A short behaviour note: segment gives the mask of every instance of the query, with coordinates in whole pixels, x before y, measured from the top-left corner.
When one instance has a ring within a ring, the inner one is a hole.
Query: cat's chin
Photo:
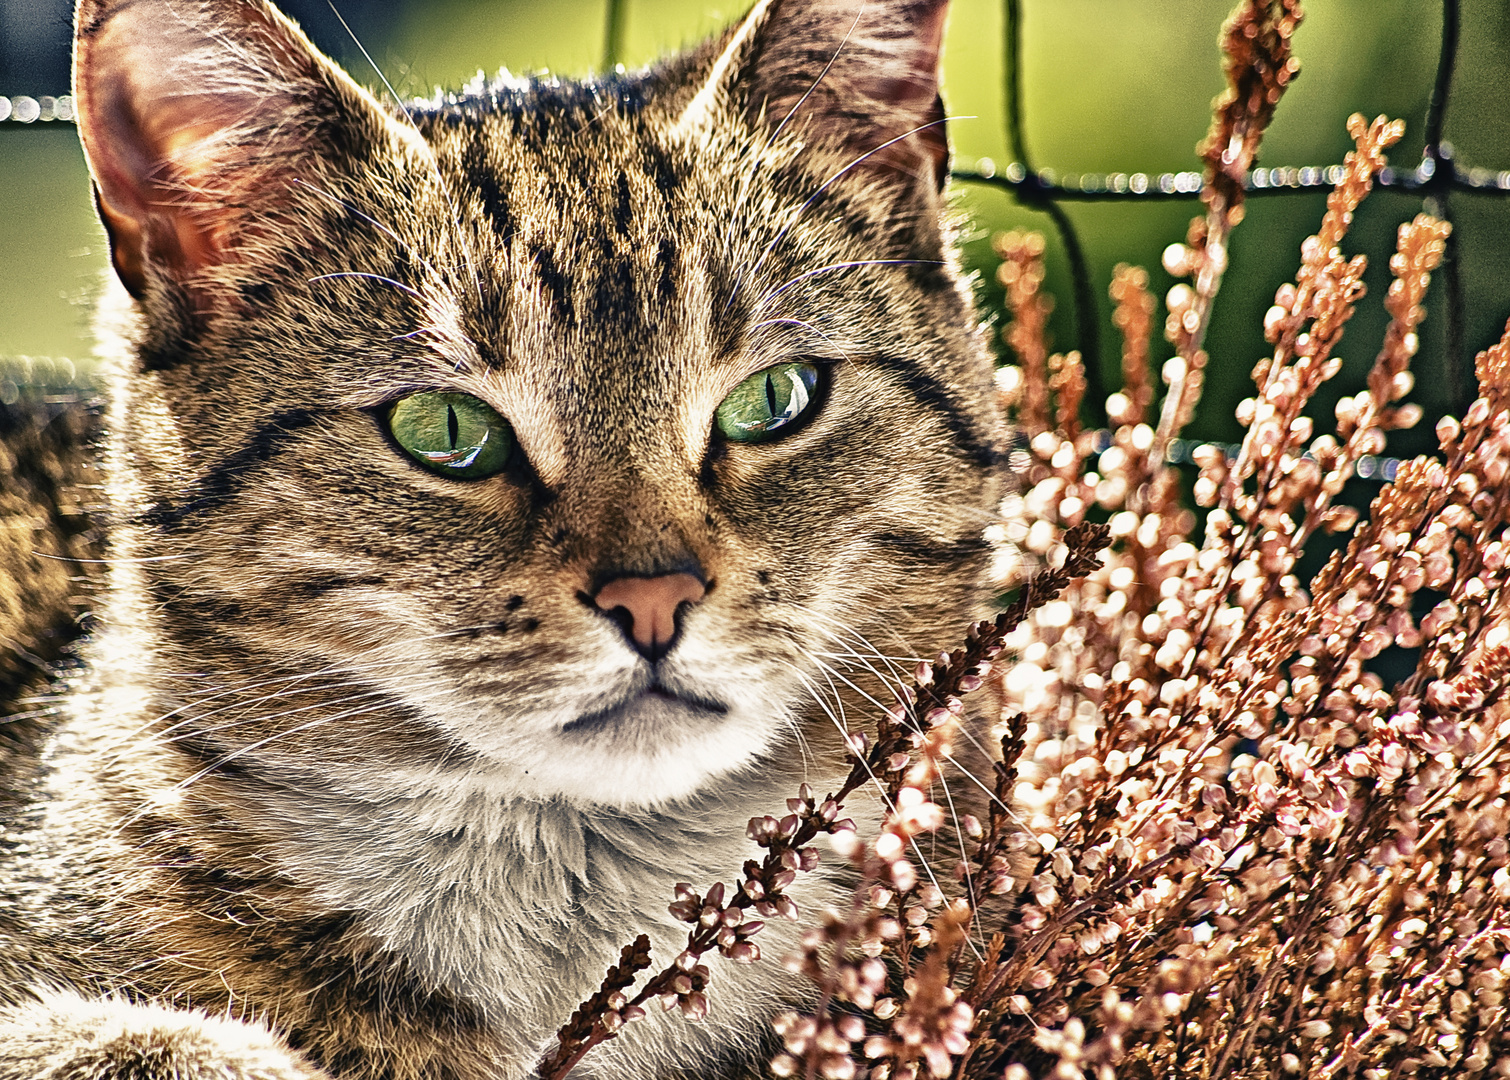
[[[714,689],[669,674],[664,681],[641,669],[614,691],[591,695],[568,710],[517,718],[509,725],[485,715],[450,716],[448,726],[473,753],[461,767],[467,783],[479,783],[502,799],[563,800],[579,806],[630,810],[653,809],[696,796],[768,752],[774,735],[782,729],[785,710],[735,677]],[[442,785],[460,781],[454,765],[437,769],[433,779]]]
[[[657,809],[698,795],[758,758],[769,744],[768,715],[759,719],[736,707],[645,693],[614,707],[594,712],[569,723],[542,744],[523,770],[518,757],[508,763],[509,783],[524,797],[562,799],[580,806],[630,810]]]
[[[603,737],[654,738],[658,732],[673,731],[702,724],[715,724],[730,711],[726,703],[699,693],[671,689],[657,681],[619,701],[585,714],[567,722],[561,729],[561,735],[571,738],[597,739]]]

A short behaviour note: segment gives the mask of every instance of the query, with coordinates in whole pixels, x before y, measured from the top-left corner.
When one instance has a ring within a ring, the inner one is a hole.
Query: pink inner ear
[[[315,54],[291,23],[257,4],[239,0],[213,5],[187,5],[164,0],[85,0],[80,4],[75,59],[75,85],[81,134],[97,188],[102,217],[110,234],[115,267],[129,290],[139,298],[145,294],[152,266],[189,288],[196,275],[227,260],[253,180],[269,180],[248,169],[246,140],[279,141],[293,90],[308,89],[308,100],[328,95]],[[296,159],[301,148],[289,145],[286,158]],[[270,156],[268,147],[259,146],[256,157]]]
[[[221,261],[231,211],[205,195],[204,184],[213,174],[214,161],[207,148],[223,126],[212,122],[174,126],[171,108],[159,108],[145,124],[140,114],[130,115],[133,98],[120,98],[109,123],[92,129],[87,143],[99,186],[101,209],[111,230],[118,270],[135,278],[126,284],[139,294],[144,287],[145,262],[150,256],[181,281]],[[179,107],[196,99],[175,97],[172,102]]]

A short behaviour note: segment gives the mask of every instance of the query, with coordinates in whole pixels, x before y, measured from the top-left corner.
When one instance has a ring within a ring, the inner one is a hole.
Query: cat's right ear
[[[361,144],[381,137],[391,123],[372,99],[309,42],[292,22],[262,0],[80,0],[76,18],[74,81],[78,122],[117,273],[133,296],[145,300],[158,286],[177,290],[201,313],[215,307],[213,282],[279,228],[278,211],[288,189],[320,157],[361,152]]]
[[[719,109],[739,109],[768,130],[791,132],[836,155],[845,171],[914,195],[936,198],[948,174],[948,151],[939,70],[948,0],[759,0],[725,41],[702,86],[677,120],[678,131],[693,137]]]

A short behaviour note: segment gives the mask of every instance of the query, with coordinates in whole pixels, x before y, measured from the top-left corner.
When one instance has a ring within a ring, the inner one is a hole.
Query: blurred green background
[[[1222,85],[1216,41],[1232,0],[1022,0],[1024,116],[1033,164],[1065,174],[1175,171],[1197,167],[1194,146],[1207,129],[1210,101]],[[88,377],[90,304],[104,269],[104,242],[90,207],[85,169],[72,128],[59,122],[23,124],[0,122],[0,365],[16,369],[21,357],[65,359],[69,364],[28,363],[32,371]],[[1350,144],[1343,125],[1352,111],[1404,117],[1409,129],[1392,160],[1403,169],[1416,167],[1440,39],[1442,8],[1431,0],[1312,0],[1295,46],[1304,67],[1264,143],[1264,166],[1338,163]],[[415,97],[488,71],[585,73],[605,63],[605,0],[336,0],[336,6],[401,95]],[[1251,365],[1265,350],[1259,325],[1276,287],[1294,276],[1300,242],[1320,222],[1325,196],[1300,194],[1255,199],[1231,244],[1232,265],[1212,322],[1208,392],[1190,436],[1234,439],[1233,405],[1248,393]],[[1510,169],[1510,2],[1464,0],[1461,50],[1446,131],[1463,165]],[[1003,10],[997,0],[955,0],[947,41],[945,91],[958,166],[971,168],[983,156],[1005,164]],[[1105,291],[1117,261],[1147,265],[1159,296],[1172,284],[1157,265],[1164,245],[1182,238],[1196,202],[1068,204],[1087,253],[1100,306],[1102,357],[1108,388],[1116,387],[1118,348]],[[1464,362],[1497,337],[1510,311],[1510,197],[1467,193],[1454,197],[1467,314]],[[67,0],[0,0],[0,95],[62,94],[66,78]],[[1381,304],[1396,226],[1422,209],[1418,197],[1381,191],[1363,205],[1346,246],[1370,256],[1369,290],[1340,350],[1348,363],[1336,391],[1356,392],[1382,338],[1386,320]],[[988,237],[1004,227],[1033,227],[1049,233],[1049,288],[1060,298],[1052,329],[1058,349],[1076,346],[1065,259],[1047,218],[998,192],[960,184],[956,200],[971,222],[965,251],[987,306],[1000,302]],[[711,33],[744,10],[739,0],[627,0],[622,10],[620,58],[632,67]],[[1447,407],[1441,281],[1435,282],[1416,376],[1429,424],[1394,437],[1393,454],[1425,449],[1430,419]],[[284,5],[322,46],[368,84],[377,79],[325,0],[292,0]],[[1331,399],[1322,399],[1317,418],[1329,422]],[[1159,340],[1155,361],[1170,353]]]

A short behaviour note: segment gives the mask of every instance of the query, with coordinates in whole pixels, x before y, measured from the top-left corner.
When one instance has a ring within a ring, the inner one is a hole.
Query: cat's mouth
[[[661,721],[686,722],[702,716],[720,716],[728,714],[729,706],[715,699],[684,690],[673,690],[654,677],[647,684],[608,706],[586,713],[562,725],[562,733],[581,734],[629,724]]]

